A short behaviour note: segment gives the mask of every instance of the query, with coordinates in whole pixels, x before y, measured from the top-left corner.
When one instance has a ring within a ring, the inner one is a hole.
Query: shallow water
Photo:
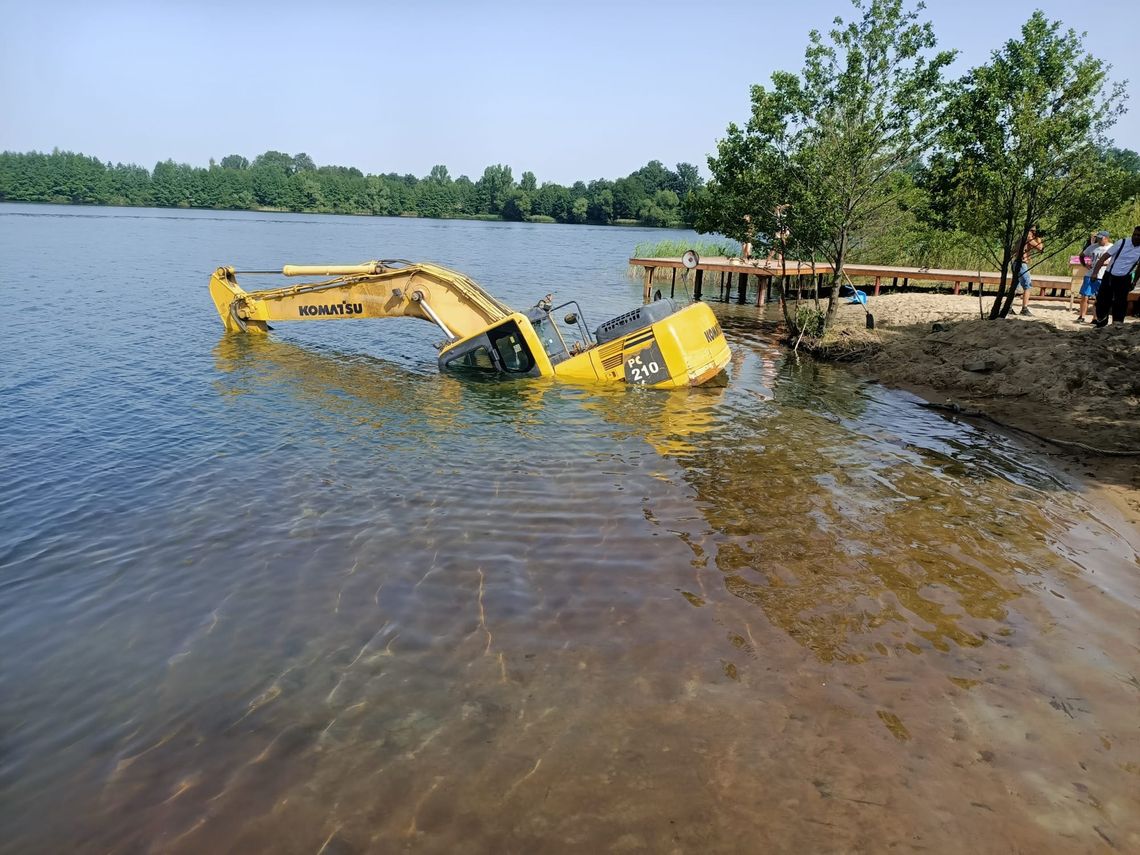
[[[464,270],[513,305],[528,305],[548,291],[581,300],[591,326],[637,303],[641,287],[623,276],[633,244],[676,232],[362,218],[0,206],[0,278],[9,320],[1,345],[0,423],[5,447],[0,503],[0,842],[3,851],[319,852],[744,851],[1091,851],[1140,848],[1138,556],[1035,452],[916,407],[914,399],[782,352],[753,309],[714,304],[735,353],[727,386],[672,393],[546,383],[474,384],[435,372],[432,327],[417,321],[285,325],[269,340],[224,336],[204,286],[210,269],[391,257],[430,259]]]

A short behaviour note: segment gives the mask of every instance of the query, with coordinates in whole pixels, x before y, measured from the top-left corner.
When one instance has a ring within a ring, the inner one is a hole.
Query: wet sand
[[[1090,325],[1074,323],[1076,312],[1063,303],[1031,303],[1032,317],[1018,316],[995,322],[980,320],[978,298],[937,294],[895,294],[870,299],[882,351],[854,366],[862,375],[911,391],[934,403],[950,403],[989,414],[1010,427],[1098,449],[1140,451],[1140,321],[1129,318],[1124,325],[1094,330]],[[1042,452],[1052,456],[1055,464],[1119,510],[1140,532],[1140,457],[1103,456],[1082,448],[1042,444]],[[841,305],[840,324],[857,329],[864,325],[864,313],[860,306]],[[947,330],[934,333],[932,323],[945,323]],[[992,301],[987,297],[984,306],[987,311]],[[1019,433],[1021,441],[1034,441]]]

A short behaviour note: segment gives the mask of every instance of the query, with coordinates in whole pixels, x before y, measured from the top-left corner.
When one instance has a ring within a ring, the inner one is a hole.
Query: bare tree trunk
[[[1004,199],[1005,221],[1005,231],[1002,242],[1002,261],[997,293],[989,315],[990,320],[998,319],[1001,315],[1001,308],[1005,300],[1011,256],[1010,248],[1013,238],[1017,207],[1017,191],[1014,187],[1008,199]],[[981,283],[979,287],[984,287]]]
[[[1001,315],[1001,307],[1004,301],[1008,279],[1007,279],[1010,266],[1010,253],[1008,245],[1003,249],[1003,254],[997,294],[991,308],[989,315],[990,320],[998,319]],[[980,290],[985,286],[980,280],[979,285]]]
[[[783,316],[790,330],[796,325],[790,316],[786,292],[788,283],[786,257],[783,251],[781,253],[781,273],[780,296],[780,303]]]
[[[847,233],[844,228],[839,234],[837,244],[837,251],[834,263],[831,292],[829,298],[827,312],[824,326],[825,330],[830,328],[836,316],[839,303],[840,282],[843,275],[843,270],[847,240]]]

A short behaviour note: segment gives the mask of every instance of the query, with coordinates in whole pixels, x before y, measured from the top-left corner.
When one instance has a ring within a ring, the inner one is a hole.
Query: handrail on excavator
[[[288,277],[299,276],[335,276],[374,275],[393,269],[392,265],[398,264],[409,265],[413,263],[402,259],[389,259],[387,260],[374,260],[354,265],[286,265],[279,269],[271,270],[230,270],[234,275],[283,275]]]

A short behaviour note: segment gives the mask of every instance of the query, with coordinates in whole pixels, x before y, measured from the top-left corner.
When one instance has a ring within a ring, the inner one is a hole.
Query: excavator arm
[[[238,272],[229,267],[218,268],[211,277],[209,289],[226,331],[265,333],[271,322],[294,320],[340,320],[352,318],[416,317],[437,324],[451,342],[466,338],[511,315],[511,310],[463,274],[433,264],[392,261],[372,261],[357,265],[325,266],[286,265],[279,271],[246,271],[250,274],[275,273],[289,277],[321,277],[325,278],[274,289],[245,291],[237,283]]]

